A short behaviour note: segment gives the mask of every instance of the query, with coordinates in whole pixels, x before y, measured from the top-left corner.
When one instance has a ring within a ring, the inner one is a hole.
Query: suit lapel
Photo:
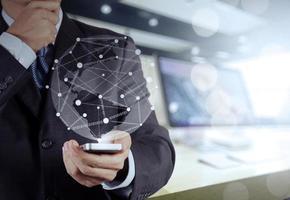
[[[77,38],[80,37],[80,39],[83,35],[79,28],[78,27],[75,23],[75,22],[68,18],[66,14],[64,14],[63,19],[58,35],[56,39],[55,46],[55,58],[57,58],[61,57],[66,50],[72,46],[73,46]]]

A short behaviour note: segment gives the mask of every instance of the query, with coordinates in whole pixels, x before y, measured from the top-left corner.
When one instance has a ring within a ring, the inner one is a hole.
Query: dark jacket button
[[[49,149],[53,146],[53,142],[51,140],[45,139],[47,140],[43,140],[41,144],[42,148],[45,149]]]

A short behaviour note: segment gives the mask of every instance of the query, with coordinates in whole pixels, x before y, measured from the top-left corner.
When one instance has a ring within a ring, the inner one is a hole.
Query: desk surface
[[[152,197],[161,197],[177,193],[195,190],[197,189],[209,187],[214,185],[256,177],[273,174],[289,170],[290,168],[290,157],[286,156],[286,154],[290,153],[290,129],[286,129],[250,129],[245,131],[244,135],[251,139],[252,143],[250,150],[253,151],[257,149],[262,150],[265,152],[284,152],[285,156],[281,158],[273,160],[269,160],[257,163],[246,164],[241,163],[239,166],[225,169],[217,169],[199,162],[198,159],[205,154],[204,153],[186,145],[179,144],[175,144],[176,152],[176,165],[172,176],[167,185]],[[205,140],[209,140],[215,137],[219,137],[218,134],[208,133]],[[290,182],[290,175],[289,180]]]

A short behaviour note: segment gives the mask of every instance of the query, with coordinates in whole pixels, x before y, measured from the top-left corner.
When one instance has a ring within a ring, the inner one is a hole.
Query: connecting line
[[[60,65],[62,67],[63,67],[70,64],[75,62],[75,60],[71,61],[69,61],[65,63]],[[77,60],[78,58],[78,60],[86,57],[91,54],[85,54],[87,55],[83,55],[76,58]],[[95,52],[91,52],[93,53],[99,51],[97,50],[93,51]]]
[[[68,127],[70,129],[78,122],[82,119],[84,119],[80,116],[77,120]]]
[[[116,121],[110,121],[114,123],[119,123],[123,124],[132,125],[140,126],[140,123],[135,123],[131,122],[133,123],[128,122]]]
[[[110,121],[112,119],[118,118],[118,117],[126,115],[128,112],[127,111],[123,111],[123,112],[117,114],[109,117]]]
[[[94,72],[92,70],[91,73],[95,74],[95,75],[100,77],[98,78],[100,78],[104,81],[99,84],[93,91],[95,91],[92,93],[95,93],[97,88],[101,85],[104,84],[104,82],[108,82],[106,83],[110,83],[109,84],[114,86],[114,83],[111,82],[105,78],[101,76],[100,76]],[[117,86],[115,87],[121,90],[123,88],[121,88]]]
[[[60,113],[62,113],[63,110],[65,105],[66,105],[67,101],[72,89],[72,84],[73,86],[74,82],[76,79],[79,73],[78,71],[75,75],[75,77],[74,77],[71,85],[66,96],[62,106],[61,109]]]
[[[137,129],[141,126],[139,125],[137,125],[137,126],[129,128],[129,129],[124,130],[124,131],[129,133],[130,132],[135,129]]]
[[[58,81],[57,79],[58,83],[57,81],[58,87],[58,93],[60,93],[60,83],[59,72],[57,69],[57,75],[58,79],[57,77]],[[56,110],[60,110],[61,99],[59,97],[58,99],[58,109]]]
[[[139,121],[140,125],[142,123],[141,116],[141,110],[140,105],[140,101],[137,102],[138,107]]]
[[[87,54],[93,56],[97,61],[98,59],[95,55],[90,52],[90,50],[89,50],[82,44],[79,44],[83,46],[82,47],[89,53]],[[100,51],[101,51],[101,50],[106,48],[106,47],[110,50],[112,46],[113,45],[106,45],[101,48],[97,50]],[[107,52],[109,51],[105,52],[106,53],[102,55],[104,56]]]
[[[122,80],[129,77],[125,77],[124,75],[124,77],[118,80],[119,81],[114,84],[114,86],[111,82],[112,86],[112,87],[108,89],[106,93],[104,95],[112,90],[112,89],[117,88],[121,90],[123,93],[125,90],[117,85],[119,85],[119,84],[124,86],[128,88],[126,89],[130,89],[129,90],[128,92],[126,92],[126,94],[130,93],[134,93],[134,91],[127,86],[122,83],[124,80]]]
[[[112,85],[114,84],[110,82],[110,81],[103,77],[97,74],[89,69],[87,70],[89,71],[93,74],[97,76],[96,80],[97,79],[99,78],[102,79],[107,82],[111,84]],[[99,87],[105,83],[103,82],[99,83],[92,91],[92,93],[95,93],[98,87]],[[112,77],[112,73],[109,77],[108,75],[108,79],[111,75]]]
[[[106,35],[102,35],[102,38],[101,36],[95,37],[93,37],[83,38],[82,41],[93,40],[106,40],[104,41],[116,39],[121,40],[126,40],[122,37],[117,37],[111,38],[113,37],[109,37]]]
[[[100,124],[96,125],[98,126],[98,137],[101,138],[101,135]],[[97,114],[98,118],[99,120],[99,116],[100,114],[98,108],[97,110],[98,116]]]
[[[145,83],[141,83],[143,84],[138,85],[134,88],[133,88],[131,92],[135,94],[135,90],[139,89],[139,88],[144,86],[145,85],[147,84]],[[127,96],[128,93],[129,92],[125,93]],[[137,94],[136,93],[136,95],[137,95]]]
[[[74,108],[73,108],[69,105],[67,105],[70,110],[74,113],[76,117],[79,117],[78,113],[76,113]],[[71,127],[73,126],[68,126],[68,128]]]
[[[92,66],[91,68],[98,70],[112,73],[118,74],[122,74],[124,75],[129,73],[124,72],[114,71],[109,69],[99,68],[98,68],[97,64],[102,63],[102,61],[101,62],[99,61],[92,61],[94,62],[86,63],[87,66]],[[115,57],[110,57],[110,60],[106,59],[102,60],[104,61],[104,60],[107,61],[113,60],[114,59],[111,59]]]
[[[51,89],[53,95],[59,95],[57,107],[61,114],[64,111],[69,113],[63,113],[60,117],[69,129],[73,130],[77,133],[81,128],[89,128],[91,136],[97,137],[101,137],[101,125],[105,125],[110,122],[122,125],[126,131],[130,131],[142,126],[142,116],[147,114],[141,111],[142,106],[140,100],[146,96],[146,90],[141,89],[147,84],[143,81],[136,81],[142,74],[141,69],[135,70],[136,64],[140,64],[140,59],[138,59],[138,53],[135,48],[130,49],[122,47],[119,42],[127,41],[127,37],[107,37],[102,37],[78,39],[71,48],[66,51],[56,64],[55,69],[57,69],[57,87]],[[86,105],[88,106],[97,107],[97,121],[93,121],[96,115],[88,116],[87,113],[80,113],[73,107],[74,103],[78,106]],[[77,63],[88,56],[90,62],[84,63],[80,66],[77,65],[73,67],[83,68],[84,72],[83,77],[88,77],[85,81],[80,75],[80,69],[75,72],[70,69],[74,63]],[[126,115],[132,110],[128,105],[129,101],[133,96],[135,115],[127,118],[123,121],[119,121],[118,118]],[[91,94],[95,94],[100,89],[104,89],[98,92],[100,103],[96,104],[88,102],[82,102]],[[62,85],[63,84],[60,75],[60,68],[66,72],[64,81],[70,84],[67,92],[61,93]],[[84,97],[79,97],[78,102],[71,102],[72,95],[84,90],[88,92]],[[115,63],[122,64],[121,69],[116,71],[111,69],[110,65]],[[110,116],[105,115],[110,113],[104,109],[118,109]],[[118,91],[117,96],[109,94],[115,89]],[[105,100],[113,104],[105,105],[104,102]],[[115,55],[122,51],[124,56]],[[114,51],[113,56],[109,55],[109,51]],[[80,55],[74,55],[79,49]],[[90,129],[91,126],[97,126],[97,128]],[[74,78],[70,81],[67,80],[72,77]],[[73,114],[74,118],[71,118],[70,114]],[[105,44],[101,43],[104,41],[108,42]],[[95,130],[98,130],[98,133],[94,133]],[[109,58],[104,58],[104,56],[109,56]],[[133,76],[137,74],[137,78]],[[89,119],[94,122],[89,122]],[[138,118],[136,112],[138,112]]]
[[[106,115],[104,105],[103,99],[102,98],[100,99],[101,103],[102,113],[104,117],[105,119],[106,117]]]
[[[120,103],[111,99],[109,99],[105,97],[102,98],[104,99],[111,102],[116,105],[118,105],[122,107],[129,107],[126,105],[120,104]]]
[[[95,106],[99,106],[99,104],[87,103],[81,103],[84,105]],[[118,109],[121,107],[115,106],[105,106],[104,104],[104,108],[111,108]]]

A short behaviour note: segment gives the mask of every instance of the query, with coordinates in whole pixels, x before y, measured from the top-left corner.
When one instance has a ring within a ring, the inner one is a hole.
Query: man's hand
[[[54,42],[57,34],[56,25],[59,19],[58,15],[60,7],[60,1],[31,1],[26,7],[23,12],[19,14],[12,25],[7,32],[19,38],[23,41],[29,46],[36,52],[49,44]]]
[[[72,140],[65,143],[63,149],[63,158],[66,169],[69,175],[79,183],[87,187],[93,187],[99,185],[104,182],[114,180],[119,170],[123,169],[125,160],[127,159],[131,145],[131,138],[129,133],[118,131],[113,131],[112,134],[106,135],[105,139],[109,140],[111,143],[122,144],[123,148],[121,152],[114,154],[91,154],[84,152],[76,141]]]

